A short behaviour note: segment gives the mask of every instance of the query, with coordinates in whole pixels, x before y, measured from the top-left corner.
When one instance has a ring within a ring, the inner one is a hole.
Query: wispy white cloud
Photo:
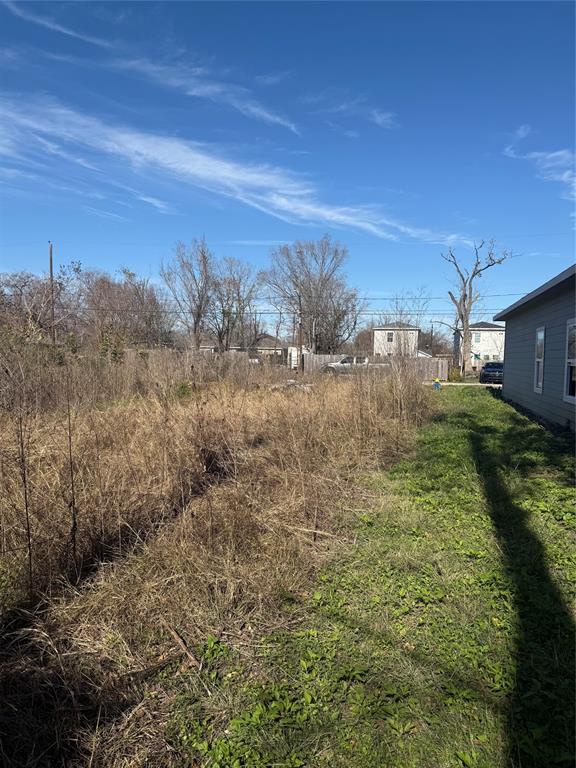
[[[517,140],[521,140],[527,137],[532,131],[531,126],[527,124],[522,124],[516,129],[515,133],[515,137]]]
[[[112,178],[107,178],[107,183],[116,190],[123,192],[128,193],[130,199],[142,202],[152,207],[157,211],[164,214],[170,214],[174,213],[174,209],[170,204],[163,200],[159,199],[156,195],[146,194],[125,183]],[[128,207],[134,207],[124,200],[116,200],[117,203]]]
[[[552,151],[541,151],[519,152],[517,148],[518,143],[530,135],[533,131],[529,125],[525,124],[516,129],[512,143],[505,147],[503,151],[504,155],[510,158],[523,160],[531,162],[535,168],[537,177],[545,181],[556,182],[563,186],[562,197],[572,201],[576,200],[576,157],[574,151],[570,149],[564,149]]]
[[[365,96],[357,96],[357,97],[338,99],[334,100],[331,104],[329,101],[323,101],[321,96],[316,103],[320,104],[318,111],[335,114],[348,115],[355,115],[365,111]],[[311,103],[315,103],[313,99]]]
[[[330,129],[347,137],[351,139],[356,139],[360,137],[360,133],[357,131],[352,129],[348,129],[344,127],[339,124],[329,120],[325,120],[326,124]]]
[[[92,177],[101,183],[106,172],[117,175],[133,173],[140,178],[155,179],[203,190],[238,201],[287,222],[357,229],[394,242],[403,236],[426,242],[445,243],[465,240],[458,234],[448,235],[408,225],[395,219],[373,206],[331,204],[321,199],[317,186],[309,178],[277,166],[240,162],[228,159],[211,146],[113,124],[75,111],[49,99],[29,97],[25,100],[0,97],[0,102],[13,150],[11,155],[26,160],[38,145],[37,138],[64,145],[66,151],[76,155],[83,150],[89,151],[91,159],[96,156],[103,173],[92,173]],[[139,197],[150,204],[157,196],[141,193]]]
[[[173,209],[169,204],[164,201],[150,195],[138,194],[137,199],[151,206],[161,213],[166,213],[164,214],[172,213]]]
[[[83,206],[83,210],[87,213],[94,216],[108,220],[125,221],[130,221],[127,218],[116,213],[101,209],[94,208],[90,206]]]
[[[99,192],[92,188],[84,186],[78,183],[74,185],[66,184],[59,180],[55,180],[39,173],[24,169],[7,166],[0,166],[0,177],[7,183],[24,181],[34,185],[34,189],[38,192],[44,191],[51,194],[53,190],[60,192],[64,192],[71,196],[103,201],[107,199],[103,193]]]
[[[20,179],[27,180],[51,189],[77,196],[104,201],[109,199],[119,205],[132,208],[132,204],[119,197],[118,192],[126,194],[131,201],[139,201],[154,208],[158,213],[171,214],[175,212],[172,205],[154,195],[144,193],[128,185],[119,182],[104,173],[98,166],[75,153],[65,150],[57,141],[61,141],[60,137],[50,140],[38,135],[28,134],[29,142],[28,147],[19,146],[13,132],[12,141],[8,135],[5,145],[2,144],[2,135],[0,135],[0,156],[6,156],[9,162],[14,161],[25,167],[19,168],[7,166],[0,166],[0,176],[7,180]],[[92,178],[92,182],[75,177],[70,182],[70,174],[66,172],[67,181],[62,182],[52,174],[53,168],[49,162],[50,157],[55,157],[86,170],[97,172]],[[113,189],[113,196],[94,189],[94,182],[104,189]]]
[[[329,88],[317,94],[309,94],[301,100],[306,104],[312,106],[317,113],[339,115],[343,117],[354,117],[369,121],[381,128],[390,129],[397,126],[397,118],[396,113],[377,108],[370,104],[365,94],[351,94],[345,90]]]
[[[16,3],[11,0],[2,0],[2,4],[14,15],[20,18],[48,29],[91,44],[106,48],[112,47],[112,43],[106,40],[79,32],[63,25],[51,17],[37,14],[22,3]]]
[[[40,180],[37,175],[23,169],[6,166],[0,166],[0,176],[7,181],[23,179],[33,181],[35,182]]]
[[[548,181],[558,182],[564,185],[564,191],[563,196],[571,200],[576,200],[576,184],[575,161],[575,154],[572,150],[565,149],[556,151],[546,152],[537,151],[528,153],[525,158],[532,161],[535,165],[538,173],[539,178]]]
[[[41,146],[44,151],[49,154],[58,156],[64,159],[77,164],[85,168],[93,170],[97,170],[96,166],[88,161],[84,158],[72,154],[53,142],[45,139],[40,136],[35,136],[36,140]]]
[[[12,67],[19,66],[21,58],[20,52],[12,48],[0,48],[0,65],[4,67]]]
[[[388,129],[393,128],[396,124],[396,117],[395,113],[388,111],[388,112],[377,109],[373,109],[370,115],[370,119],[377,125],[382,128]]]
[[[278,84],[284,81],[292,76],[292,72],[288,70],[284,71],[259,75],[255,77],[255,81],[258,85],[265,86],[273,86]]]
[[[140,58],[127,60],[121,58],[111,63],[115,68],[136,73],[163,86],[181,91],[188,96],[207,99],[231,107],[246,116],[269,124],[282,126],[299,136],[299,130],[296,124],[265,106],[254,98],[248,90],[236,84],[215,78],[203,67],[193,67],[177,64],[163,64]]]
[[[43,51],[41,55],[52,60],[75,67],[102,68],[134,74],[164,88],[178,91],[188,96],[208,100],[235,110],[247,117],[271,125],[278,125],[299,136],[300,130],[296,123],[263,104],[253,96],[249,89],[220,77],[206,66],[193,66],[183,63],[151,61],[145,58],[108,58],[90,59],[59,52]],[[0,65],[15,66],[19,60],[19,53],[10,49],[0,49]],[[13,3],[8,0],[0,0],[4,4],[12,10]]]

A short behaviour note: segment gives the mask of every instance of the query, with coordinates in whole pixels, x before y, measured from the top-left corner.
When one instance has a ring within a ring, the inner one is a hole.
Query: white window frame
[[[394,332],[392,331],[387,331],[386,334],[386,342],[389,343],[393,343],[394,341]]]
[[[568,403],[575,404],[576,402],[576,397],[568,395],[568,369],[569,361],[576,365],[576,358],[568,358],[568,350],[569,328],[572,326],[576,326],[576,318],[572,318],[567,321],[566,326],[565,354],[564,358],[563,389],[563,401]]]
[[[474,334],[473,339],[474,337],[474,342],[475,344],[479,344],[481,341],[481,332],[474,331],[473,334]]]
[[[545,353],[546,339],[545,326],[536,327],[535,337],[534,358],[534,392],[541,395],[543,391],[544,367]],[[543,340],[543,344],[542,357],[540,358],[536,357],[536,353],[538,344],[538,337],[540,332],[542,332],[544,337]],[[540,362],[542,375],[540,385],[538,383],[537,373],[538,371],[538,362]]]

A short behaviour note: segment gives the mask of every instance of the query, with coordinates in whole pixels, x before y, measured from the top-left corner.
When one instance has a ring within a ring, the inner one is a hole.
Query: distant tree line
[[[251,349],[265,331],[317,353],[333,353],[354,348],[365,353],[372,352],[372,327],[392,322],[420,327],[420,347],[432,354],[448,353],[453,347],[446,328],[461,338],[461,369],[464,374],[469,360],[471,314],[480,297],[476,283],[483,273],[506,260],[511,254],[506,249],[497,254],[494,242],[475,244],[473,264],[469,269],[457,259],[451,247],[443,257],[456,271],[457,288],[447,292],[456,312],[453,324],[439,321],[433,327],[424,327],[430,299],[424,290],[396,297],[386,311],[368,323],[359,323],[365,306],[357,290],[349,285],[345,271],[348,249],[326,236],[317,241],[297,241],[271,250],[268,268],[258,272],[247,262],[229,257],[218,258],[203,240],[176,244],[172,256],[161,264],[158,284],[123,267],[115,276],[102,271],[83,270],[77,261],[60,268],[53,280],[24,271],[0,274],[0,338],[8,336],[20,343],[49,344],[52,333],[52,312],[58,345],[67,345],[72,351],[92,346],[113,357],[129,346],[150,347],[164,346],[200,348],[204,343],[222,352],[232,348]]]
[[[356,333],[362,305],[358,292],[348,285],[344,271],[348,250],[325,235],[320,241],[301,241],[272,250],[268,269],[257,272],[246,262],[231,257],[217,258],[204,240],[177,244],[171,257],[162,263],[160,270],[161,282],[156,283],[125,268],[113,275],[103,271],[84,270],[78,262],[59,268],[51,284],[48,275],[39,276],[25,271],[0,274],[0,332],[13,334],[22,343],[50,344],[53,316],[58,346],[66,345],[74,351],[91,346],[112,354],[129,346],[149,347],[186,345],[198,348],[205,342],[224,352],[232,347],[250,348],[266,329],[303,345],[316,352],[337,352]]]
[[[5,333],[9,332],[23,343],[49,343],[52,323],[52,302],[54,306],[54,325],[59,346],[65,343],[73,352],[84,346],[96,346],[105,351],[123,348],[129,343],[150,346],[170,343],[173,325],[161,291],[149,281],[126,269],[121,269],[118,278],[100,271],[83,271],[79,262],[61,268],[54,277],[52,287],[48,277],[21,271],[0,275],[0,327]]]

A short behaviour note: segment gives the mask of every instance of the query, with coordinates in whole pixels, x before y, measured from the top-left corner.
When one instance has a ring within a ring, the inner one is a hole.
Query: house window
[[[474,332],[474,343],[480,343],[481,339],[481,333],[479,332]]]
[[[565,377],[564,400],[568,402],[576,402],[576,319],[572,319],[567,322],[566,331],[566,350]]]
[[[490,359],[490,355],[484,355],[484,359],[485,361],[489,361]]]
[[[537,393],[542,393],[543,389],[544,356],[545,354],[545,327],[541,327],[536,330],[535,347],[534,381],[534,391]]]
[[[394,333],[390,331],[388,332],[387,333],[387,343],[392,343],[394,340]]]
[[[499,361],[500,358],[499,355],[493,355],[492,358],[493,361]]]

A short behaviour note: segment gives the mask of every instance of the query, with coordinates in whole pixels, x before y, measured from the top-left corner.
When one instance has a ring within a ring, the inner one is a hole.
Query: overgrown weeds
[[[554,436],[480,390],[446,389],[437,394],[443,411],[421,431],[416,452],[385,473],[375,472],[368,481],[381,495],[358,519],[357,541],[323,566],[312,589],[285,608],[286,616],[298,619],[297,626],[281,627],[260,642],[249,668],[232,646],[210,667],[211,696],[204,694],[197,680],[183,672],[177,679],[167,736],[176,753],[174,765],[266,768],[270,766],[448,768],[535,768],[572,765],[574,736],[574,623],[569,607],[574,599],[574,462],[571,441]]]
[[[41,408],[30,387],[1,414],[3,441],[0,449],[3,570],[0,585],[6,620],[0,653],[2,694],[10,704],[0,719],[6,765],[53,765],[62,762],[97,765],[162,765],[150,758],[163,744],[162,712],[171,690],[153,681],[189,669],[203,689],[211,687],[199,649],[210,636],[240,648],[285,623],[284,604],[299,600],[330,543],[344,537],[365,493],[355,481],[362,472],[389,464],[405,452],[413,425],[423,419],[428,406],[419,381],[399,383],[365,375],[342,381],[319,380],[309,390],[269,386],[277,374],[205,381],[191,378],[186,387],[167,382],[144,395],[132,393],[106,404],[80,392],[84,374],[61,367],[63,393]],[[11,612],[28,597],[42,600],[33,613]],[[143,683],[152,699],[142,697]]]

